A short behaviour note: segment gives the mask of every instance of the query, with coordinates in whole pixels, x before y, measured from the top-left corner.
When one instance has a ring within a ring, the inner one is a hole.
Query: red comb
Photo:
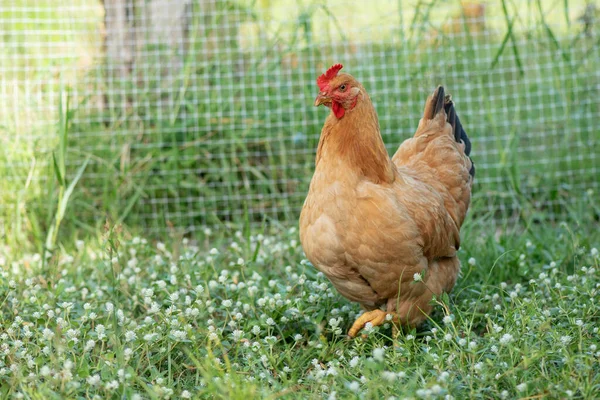
[[[317,85],[319,86],[320,90],[325,90],[325,88],[329,82],[330,81],[337,76],[337,74],[343,67],[343,65],[338,63],[332,66],[323,74],[317,78]]]

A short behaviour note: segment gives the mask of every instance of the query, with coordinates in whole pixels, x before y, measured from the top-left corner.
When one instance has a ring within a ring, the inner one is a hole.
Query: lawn
[[[600,305],[597,300],[600,288],[600,232],[597,228],[598,197],[588,192],[562,223],[555,225],[533,223],[520,231],[499,227],[489,220],[469,219],[463,230],[462,276],[451,296],[438,299],[432,318],[417,330],[401,330],[394,335],[390,325],[365,331],[365,336],[350,340],[344,335],[360,308],[341,297],[303,256],[295,226],[261,230],[207,229],[195,240],[167,236],[160,242],[133,235],[119,227],[109,227],[98,240],[69,242],[47,261],[39,254],[20,254],[0,259],[3,269],[0,287],[0,394],[13,398],[219,398],[230,399],[273,398],[570,398],[591,399],[600,397]]]

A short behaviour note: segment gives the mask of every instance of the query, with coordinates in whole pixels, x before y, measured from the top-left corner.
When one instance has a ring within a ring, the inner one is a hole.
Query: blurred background
[[[296,223],[313,171],[315,149],[327,110],[311,106],[317,93],[315,78],[338,61],[368,89],[379,115],[383,138],[391,153],[415,131],[426,97],[441,83],[453,95],[461,121],[472,140],[477,173],[471,217],[485,216],[504,223],[560,220],[569,205],[600,190],[600,102],[600,11],[594,1],[550,0],[490,0],[486,1],[414,0],[356,2],[337,0],[71,0],[59,3],[54,0],[3,0],[0,6],[0,235],[7,244],[42,243],[58,218],[66,232],[97,232],[107,219],[153,235],[173,231],[183,234],[235,224]]]

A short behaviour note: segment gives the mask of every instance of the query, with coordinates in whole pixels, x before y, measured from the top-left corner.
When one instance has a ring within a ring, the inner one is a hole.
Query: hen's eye
[[[342,84],[339,88],[340,91],[345,91],[346,89],[346,85],[344,84]]]

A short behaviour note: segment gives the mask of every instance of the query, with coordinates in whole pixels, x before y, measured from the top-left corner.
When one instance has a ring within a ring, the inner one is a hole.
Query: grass
[[[600,289],[600,234],[589,214],[598,205],[596,196],[584,196],[585,200],[568,212],[572,216],[557,226],[532,225],[521,231],[501,230],[488,220],[469,219],[463,230],[462,276],[451,296],[438,300],[432,318],[417,330],[402,330],[394,337],[390,326],[368,330],[365,336],[350,341],[344,334],[360,311],[357,305],[344,300],[303,256],[295,228],[258,231],[205,230],[197,241],[170,237],[165,243],[149,241],[107,224],[104,235],[93,241],[68,243],[43,264],[42,255],[14,252],[0,256],[3,271],[0,280],[0,396],[14,398],[337,398],[568,398],[591,399],[600,397],[600,306],[596,300]]]

